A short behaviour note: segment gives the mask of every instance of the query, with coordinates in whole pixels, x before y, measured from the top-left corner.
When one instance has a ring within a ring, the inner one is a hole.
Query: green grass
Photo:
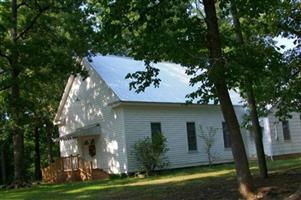
[[[22,199],[26,200],[59,199],[136,199],[169,199],[170,193],[179,194],[187,192],[185,195],[190,194],[192,189],[198,187],[197,190],[209,184],[217,184],[217,186],[225,180],[233,180],[235,172],[233,164],[224,164],[211,167],[198,167],[174,170],[161,172],[159,175],[146,178],[137,178],[131,177],[116,179],[110,179],[95,181],[81,182],[51,185],[46,184],[33,186],[32,188],[27,189],[5,190],[0,190],[0,199]],[[290,168],[301,167],[301,158],[294,158],[296,159],[282,160],[272,162],[269,160],[268,165],[270,172],[274,172]],[[251,163],[251,169],[253,174],[257,174],[258,172],[255,163]]]

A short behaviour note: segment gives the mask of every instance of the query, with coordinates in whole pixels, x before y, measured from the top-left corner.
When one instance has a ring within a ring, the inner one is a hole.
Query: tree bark
[[[265,156],[263,143],[262,138],[262,132],[259,121],[258,116],[256,101],[255,99],[253,85],[251,81],[247,80],[246,83],[247,96],[248,106],[250,111],[250,115],[252,123],[252,128],[254,135],[254,137],[256,148],[258,163],[260,174],[262,178],[266,178],[268,177],[268,173]],[[237,13],[236,3],[235,0],[231,0],[231,11],[233,19],[233,23],[236,35],[236,37],[238,44],[243,45],[244,45],[244,41],[240,23],[238,14]]]
[[[35,180],[41,180],[42,175],[41,172],[41,167],[40,150],[40,135],[38,126],[35,126],[34,129],[34,135],[35,151]]]
[[[46,126],[46,130],[47,128],[46,132],[47,136],[46,134],[47,140],[47,150],[48,164],[51,164],[53,161],[53,154],[52,145],[53,147],[52,138],[52,133],[53,129],[51,124],[48,123]]]
[[[5,153],[5,149],[4,145],[1,145],[0,154],[1,166],[2,182],[4,184],[6,184],[6,176],[7,178],[6,170]]]
[[[23,167],[24,165],[23,161],[24,149],[24,138],[23,133],[20,127],[20,116],[22,115],[20,107],[20,103],[21,101],[20,97],[19,78],[20,71],[18,65],[18,59],[19,57],[17,47],[17,0],[12,0],[12,18],[11,39],[13,45],[11,53],[11,74],[12,78],[11,97],[10,105],[11,109],[11,116],[12,126],[13,142],[14,164],[14,177],[15,187],[21,186],[24,179]]]
[[[250,86],[251,87],[247,92],[248,103],[249,105],[251,118],[252,122],[252,126],[256,148],[258,163],[259,168],[261,177],[264,178],[268,178],[268,170],[267,168],[265,155],[263,143],[262,132],[259,122],[257,110],[256,101],[254,95],[253,88],[254,87]]]
[[[20,131],[15,125],[13,128],[13,144],[14,162],[14,181],[16,184],[16,186],[17,188],[20,182],[21,185],[24,180],[24,172],[23,168],[24,164],[23,160],[24,150],[24,140],[23,135]]]
[[[214,0],[203,0],[206,16],[206,21],[208,32],[208,45],[211,68],[209,71],[209,78],[214,82],[215,88],[221,104],[222,113],[229,128],[232,148],[232,153],[234,158],[240,194],[246,199],[250,199],[254,197],[253,188],[253,182],[251,174],[249,169],[249,165],[238,121],[231,101],[226,83],[225,76],[225,70],[224,66],[225,64],[223,59],[219,36],[219,32],[218,25]]]

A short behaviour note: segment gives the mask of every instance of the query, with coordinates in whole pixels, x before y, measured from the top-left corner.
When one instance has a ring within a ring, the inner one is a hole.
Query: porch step
[[[104,179],[109,177],[109,174],[103,170],[101,169],[92,169],[92,179],[95,180]]]
[[[42,177],[44,182],[49,183],[59,183],[76,181],[80,181],[100,179],[108,178],[109,177],[108,173],[107,173],[101,169],[92,169],[92,163],[91,161],[87,161],[77,155],[77,156],[62,157],[58,159],[47,167],[42,169]]]

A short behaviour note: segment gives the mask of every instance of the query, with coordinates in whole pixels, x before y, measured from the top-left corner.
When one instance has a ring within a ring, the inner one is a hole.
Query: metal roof
[[[133,73],[137,71],[141,71],[145,69],[144,61],[138,61],[131,58],[109,55],[105,56],[97,54],[96,56],[92,57],[89,63],[106,83],[111,88],[121,101],[155,102],[170,103],[185,103],[187,99],[186,95],[197,90],[197,85],[193,86],[189,85],[190,76],[185,73],[185,68],[178,64],[163,62],[154,64],[152,65],[160,70],[158,78],[162,79],[158,88],[154,88],[153,86],[148,87],[145,91],[138,94],[133,90],[129,90],[129,83],[132,81],[124,78],[129,73]],[[231,98],[234,105],[242,105],[242,99],[238,93],[233,91],[230,91]]]
[[[57,139],[55,140],[69,140],[74,139],[80,137],[96,136],[100,135],[101,131],[101,128],[99,123],[95,123],[97,124],[93,124],[82,127],[75,130],[75,131],[68,134],[60,137]]]

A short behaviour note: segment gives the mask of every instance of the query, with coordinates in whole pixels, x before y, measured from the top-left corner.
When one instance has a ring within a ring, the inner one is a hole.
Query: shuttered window
[[[290,134],[289,125],[288,121],[282,121],[283,135],[284,140],[290,140],[291,139]]]
[[[187,128],[187,132],[188,144],[188,149],[189,151],[193,151],[197,150],[196,132],[195,123],[193,122],[187,122],[186,124]]]
[[[226,122],[222,122],[223,133],[224,143],[224,147],[227,148],[231,148],[231,146],[230,133],[227,125]]]
[[[161,133],[161,123],[157,122],[155,123],[151,123],[151,134],[153,138],[155,134]]]

